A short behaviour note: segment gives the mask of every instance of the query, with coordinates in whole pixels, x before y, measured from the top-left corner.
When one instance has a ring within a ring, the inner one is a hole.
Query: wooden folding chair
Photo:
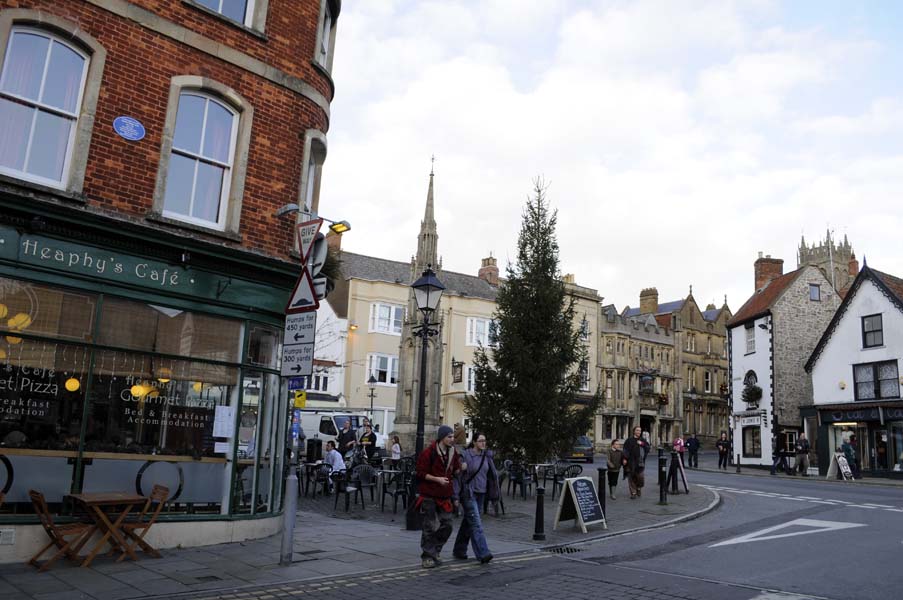
[[[28,494],[44,529],[50,538],[49,542],[29,560],[28,564],[37,567],[39,571],[45,571],[57,560],[64,555],[71,560],[78,561],[78,553],[95,529],[94,524],[78,523],[59,525],[54,523],[43,494],[34,490],[29,490]],[[41,565],[38,563],[38,559],[52,546],[56,546],[58,550],[52,557]]]
[[[161,558],[160,553],[143,539],[157,519],[169,495],[168,487],[160,485],[154,485],[151,493],[142,510],[135,521],[127,521],[120,526],[129,548],[133,549],[137,543],[145,553],[156,558]],[[123,551],[117,562],[121,561],[129,554]],[[150,508],[156,502],[156,508],[149,514]]]

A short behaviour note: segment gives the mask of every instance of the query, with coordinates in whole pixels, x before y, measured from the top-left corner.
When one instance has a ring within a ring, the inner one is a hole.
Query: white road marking
[[[865,524],[807,519],[796,519],[786,523],[767,528],[711,545],[710,548],[715,547],[790,537],[814,533],[841,530],[865,526]],[[807,530],[773,535],[766,535],[776,531],[790,527],[801,527],[799,526],[811,528]]]
[[[865,505],[877,507],[882,508],[896,508],[892,505],[888,505],[873,503],[864,503]]]
[[[805,502],[818,504],[859,508],[870,510],[882,510],[903,513],[903,508],[897,508],[892,505],[888,505],[873,503],[864,503],[858,504],[853,502],[836,499],[825,499],[807,496],[794,496],[787,494],[765,492],[758,490],[745,490],[720,486],[704,485],[700,486],[717,491],[722,491],[740,494],[749,494],[761,497],[771,497],[782,500],[787,500],[797,502]]]

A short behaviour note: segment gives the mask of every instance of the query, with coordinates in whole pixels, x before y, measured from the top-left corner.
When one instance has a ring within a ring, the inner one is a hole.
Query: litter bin
[[[322,440],[320,439],[315,438],[306,440],[306,462],[314,462],[323,459]]]

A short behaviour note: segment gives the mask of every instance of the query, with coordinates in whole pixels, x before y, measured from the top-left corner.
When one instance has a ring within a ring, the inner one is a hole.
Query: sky
[[[795,269],[801,234],[809,243],[823,238],[829,228],[839,240],[846,234],[861,263],[902,277],[903,115],[903,2],[826,0],[794,2],[527,0],[345,0],[338,22],[333,71],[336,86],[319,207],[323,217],[350,220],[353,229],[342,238],[345,250],[406,262],[414,254],[434,154],[436,216],[443,269],[476,275],[482,258],[493,254],[502,270],[515,256],[522,211],[537,176],[545,181],[550,206],[557,211],[561,269],[620,308],[637,305],[640,289],[656,286],[661,302],[685,297],[691,284],[698,304],[728,302],[734,313],[753,292],[753,263],[759,251],[784,260],[785,272]]]

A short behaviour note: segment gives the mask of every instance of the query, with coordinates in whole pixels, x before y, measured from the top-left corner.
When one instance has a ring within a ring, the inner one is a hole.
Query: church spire
[[[416,279],[430,264],[436,271],[438,268],[438,238],[437,227],[434,215],[434,172],[431,167],[424,217],[421,223],[421,228],[418,237],[417,251],[413,275]]]

